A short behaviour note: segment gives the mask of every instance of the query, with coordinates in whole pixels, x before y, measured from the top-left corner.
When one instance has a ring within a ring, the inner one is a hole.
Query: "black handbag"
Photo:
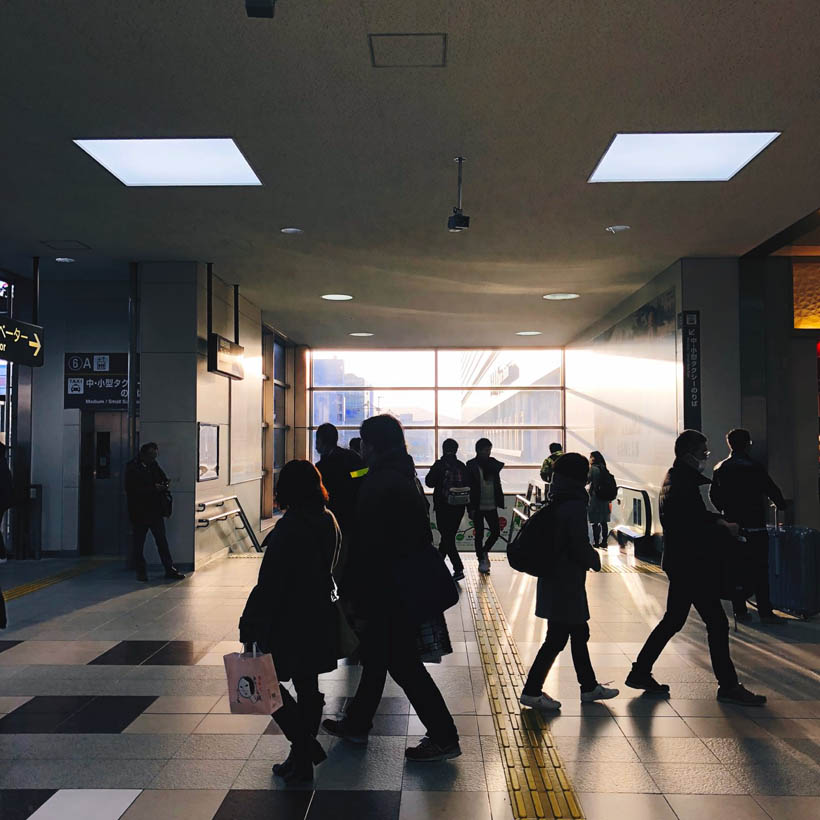
[[[160,491],[160,508],[162,517],[167,518],[171,517],[173,510],[173,499],[172,495],[168,490]]]
[[[430,542],[417,549],[401,555],[392,563],[391,571],[397,606],[411,625],[419,625],[434,618],[456,604],[459,599],[459,591],[442,557]]]

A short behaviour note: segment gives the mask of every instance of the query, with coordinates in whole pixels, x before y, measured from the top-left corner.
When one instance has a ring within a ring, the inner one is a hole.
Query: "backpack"
[[[466,481],[461,467],[456,465],[452,467],[445,466],[442,488],[443,493],[448,505],[457,506],[465,506],[469,503],[471,490]]]
[[[551,504],[547,504],[532,514],[510,542],[507,549],[507,558],[510,565],[514,570],[538,577],[548,576],[554,557],[554,510]]]
[[[543,462],[540,472],[541,479],[546,483],[551,482],[556,460],[563,454],[563,451],[549,455]]]
[[[596,497],[606,502],[610,502],[616,499],[618,490],[616,481],[614,475],[610,473],[607,469],[599,466],[600,476],[597,486],[592,487]]]

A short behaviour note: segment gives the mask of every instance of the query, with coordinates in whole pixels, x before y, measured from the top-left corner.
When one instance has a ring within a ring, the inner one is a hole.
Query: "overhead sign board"
[[[244,347],[214,333],[209,336],[208,353],[208,370],[235,379],[244,379]]]
[[[65,372],[64,409],[96,410],[127,410],[128,400],[128,353],[65,353]]]
[[[44,360],[44,332],[41,326],[10,319],[0,319],[0,359],[23,365],[34,367],[42,367]]]

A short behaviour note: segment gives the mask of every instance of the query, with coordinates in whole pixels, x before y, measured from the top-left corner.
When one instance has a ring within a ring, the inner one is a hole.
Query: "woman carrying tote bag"
[[[286,464],[280,474],[276,489],[277,503],[286,512],[265,541],[266,548],[257,583],[250,595],[239,624],[241,641],[247,645],[255,642],[262,652],[271,652],[279,681],[292,680],[297,699],[281,686],[283,706],[272,715],[292,746],[287,760],[273,767],[273,771],[288,783],[312,781],[314,765],[323,761],[327,755],[316,739],[325,699],[318,686],[318,674],[335,670],[339,653],[339,616],[332,573],[341,540],[335,518],[325,507],[328,496],[317,470],[310,462],[295,460]]]

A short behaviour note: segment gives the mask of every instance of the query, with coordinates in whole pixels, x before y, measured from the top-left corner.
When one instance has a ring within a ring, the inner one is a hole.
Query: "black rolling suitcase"
[[[774,526],[769,528],[769,575],[771,600],[774,608],[807,618],[820,612],[820,531],[811,528],[795,526],[784,526],[776,520]]]

